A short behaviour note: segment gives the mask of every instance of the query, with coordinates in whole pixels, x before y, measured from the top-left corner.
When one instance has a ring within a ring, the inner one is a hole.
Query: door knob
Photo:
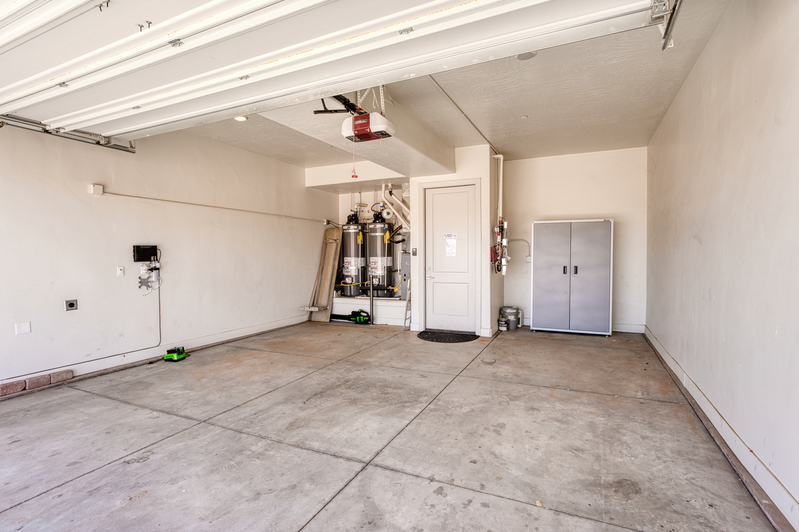
[[[430,275],[426,275],[426,279],[434,279],[434,277]]]

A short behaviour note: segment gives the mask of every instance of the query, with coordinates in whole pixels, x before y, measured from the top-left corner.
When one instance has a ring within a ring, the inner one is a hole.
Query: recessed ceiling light
[[[248,118],[244,116],[237,116],[239,117],[235,117],[234,120],[242,122],[248,120]]]
[[[517,60],[524,61],[534,58],[537,54],[537,52],[533,51],[531,52],[527,52],[519,54],[516,56]]]
[[[525,120],[529,118],[528,115],[522,115],[521,114],[520,119]]]

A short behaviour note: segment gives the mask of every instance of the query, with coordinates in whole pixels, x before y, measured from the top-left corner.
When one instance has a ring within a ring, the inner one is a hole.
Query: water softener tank
[[[393,281],[393,243],[391,239],[392,223],[368,223],[367,228],[367,256],[368,276],[366,280],[373,282],[374,297],[394,297],[394,291],[391,285]]]
[[[367,280],[365,275],[366,271],[366,262],[364,224],[348,224],[342,226],[343,231],[342,236],[342,262],[343,262],[341,283],[342,295],[348,297],[355,297],[361,295],[361,283]]]

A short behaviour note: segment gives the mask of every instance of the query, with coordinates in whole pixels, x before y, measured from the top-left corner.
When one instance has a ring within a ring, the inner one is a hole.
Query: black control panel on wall
[[[157,260],[158,248],[154,245],[133,245],[133,262],[149,262]]]

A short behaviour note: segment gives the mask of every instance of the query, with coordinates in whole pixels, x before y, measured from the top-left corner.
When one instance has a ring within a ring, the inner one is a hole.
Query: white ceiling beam
[[[453,173],[455,169],[455,151],[451,144],[435,135],[431,130],[397,102],[385,106],[385,117],[397,128],[394,137],[376,141],[353,143],[341,135],[341,125],[350,114],[324,114],[316,115],[312,112],[322,106],[318,100],[301,105],[274,110],[260,114],[266,118],[327,144],[348,152],[353,151],[358,156],[405,176],[420,176]],[[379,108],[374,107],[372,99],[368,99],[360,105],[366,112],[380,112]],[[330,100],[331,108],[341,108],[340,104]],[[356,94],[346,94],[353,103],[356,98]]]
[[[371,161],[359,161],[354,164],[350,163],[314,167],[305,169],[305,186],[337,194],[350,193],[371,193],[384,184],[398,185],[409,182],[409,178],[401,174],[391,170]],[[354,180],[349,176],[354,168],[359,178]]]

